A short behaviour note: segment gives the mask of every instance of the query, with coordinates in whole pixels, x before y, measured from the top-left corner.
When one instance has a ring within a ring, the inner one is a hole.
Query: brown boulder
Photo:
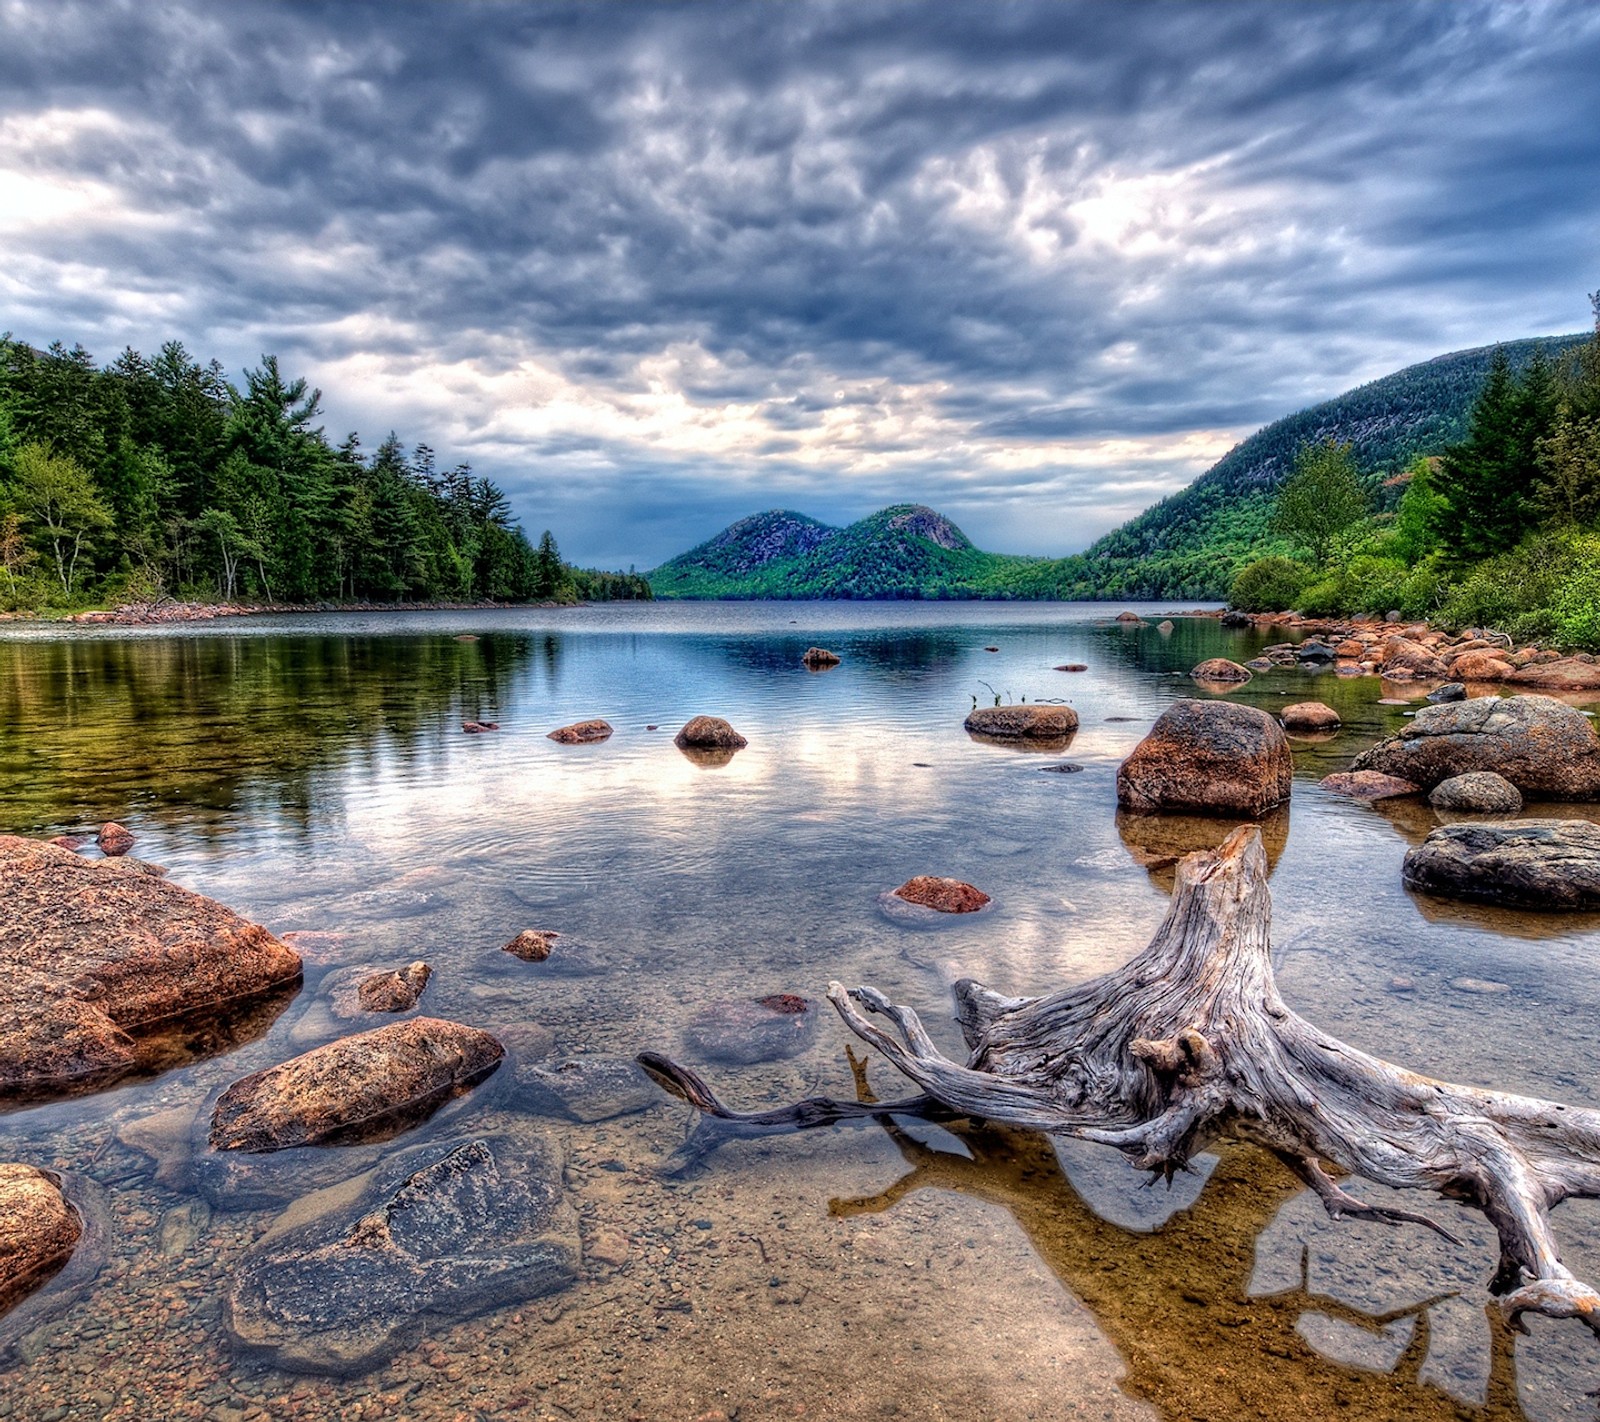
[[[1363,658],[1366,652],[1366,644],[1356,638],[1346,638],[1338,643],[1334,649],[1336,658],[1344,660],[1359,660]]]
[[[1449,673],[1445,664],[1429,646],[1407,637],[1396,636],[1388,638],[1384,645],[1380,674],[1395,679],[1403,677],[1443,680]]]
[[[1182,808],[1202,813],[1259,815],[1290,797],[1292,778],[1292,757],[1283,730],[1271,716],[1257,708],[1224,701],[1179,700],[1168,709],[1119,768],[1117,780],[1118,804],[1140,812]]]
[[[699,714],[687,722],[674,738],[675,744],[681,748],[708,749],[737,749],[745,747],[748,743],[725,719]]]
[[[613,727],[605,720],[596,718],[575,723],[559,728],[547,734],[547,738],[562,744],[584,744],[604,741],[613,734]]]
[[[1139,615],[1127,610],[1118,614],[1114,620],[1119,623],[1126,624],[1142,624],[1143,620]]]
[[[1455,657],[1449,664],[1448,674],[1456,680],[1466,682],[1503,682],[1513,675],[1514,669],[1504,658],[1503,654],[1483,649],[1471,649]]]
[[[1370,770],[1361,770],[1331,774],[1320,782],[1321,787],[1329,792],[1367,800],[1378,800],[1418,794],[1421,787],[1407,780]]]
[[[1323,732],[1336,730],[1343,724],[1337,712],[1321,702],[1294,703],[1283,708],[1279,717],[1286,730],[1306,732]]]
[[[991,897],[968,883],[948,878],[921,875],[914,877],[892,891],[893,896],[906,902],[947,914],[959,914],[976,912],[991,903]]]
[[[964,726],[969,733],[1001,739],[1063,739],[1076,731],[1079,723],[1076,711],[1071,706],[1036,703],[975,708],[965,719]]]
[[[497,731],[500,727],[498,722],[463,721],[460,726],[463,732],[469,734],[480,734]]]
[[[1198,681],[1238,683],[1244,683],[1252,679],[1252,672],[1242,665],[1225,658],[1218,657],[1205,660],[1193,668],[1190,674],[1192,678]]]
[[[342,1039],[232,1083],[220,1096],[212,1113],[209,1140],[213,1149],[264,1152],[363,1136],[371,1138],[413,1125],[493,1072],[505,1053],[498,1041],[487,1033],[456,1023],[428,1017],[419,1017]]]
[[[1600,665],[1577,657],[1543,661],[1512,672],[1503,679],[1514,684],[1563,691],[1587,691],[1600,690]]]
[[[119,861],[92,861],[45,843],[0,835],[0,1093],[37,1094],[93,1078],[123,1073],[142,1063],[134,1033],[163,1021],[263,995],[299,981],[300,956],[270,933],[218,904]]]
[[[126,854],[134,845],[135,839],[132,833],[118,823],[108,822],[101,827],[96,838],[96,845],[108,856],[120,856]]]
[[[509,942],[504,945],[502,951],[509,953],[525,961],[540,962],[549,958],[554,940],[560,936],[556,931],[526,929],[521,931]]]
[[[1600,800],[1600,738],[1581,711],[1551,697],[1528,694],[1503,698],[1488,697],[1425,707],[1404,727],[1359,756],[1353,768],[1399,776],[1427,791],[1446,779],[1472,771],[1496,771],[1530,799]]]
[[[801,659],[803,665],[809,669],[816,670],[827,668],[839,665],[841,660],[839,656],[830,650],[818,647],[810,647],[803,655]]]
[[[57,1176],[27,1164],[0,1163],[0,1313],[4,1313],[61,1269],[71,1257],[83,1233],[82,1221],[63,1193]]]

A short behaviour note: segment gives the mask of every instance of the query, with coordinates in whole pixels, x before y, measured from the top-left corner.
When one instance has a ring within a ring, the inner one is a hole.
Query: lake
[[[1037,993],[1108,970],[1144,945],[1162,919],[1172,878],[1158,856],[1219,841],[1229,822],[1118,815],[1114,772],[1205,656],[1251,657],[1270,638],[1180,616],[1173,630],[1111,622],[1116,605],[756,603],[254,618],[175,629],[5,628],[0,645],[0,831],[51,836],[118,820],[136,834],[135,855],[294,940],[307,960],[303,991],[222,1035],[200,1034],[163,1074],[0,1116],[0,1155],[81,1179],[105,1219],[104,1265],[92,1282],[64,1276],[0,1326],[0,1417],[794,1418],[1590,1417],[1600,1350],[1578,1325],[1537,1319],[1516,1339],[1485,1312],[1495,1241],[1481,1217],[1438,1200],[1411,1199],[1461,1238],[1459,1248],[1421,1229],[1334,1222],[1270,1157],[1233,1146],[1154,1190],[1114,1152],[991,1128],[888,1121],[715,1145],[665,1092],[621,1094],[622,1113],[582,1121],[530,1086],[541,1064],[660,1051],[699,1070],[732,1105],[759,1108],[814,1095],[901,1094],[894,1070],[865,1052],[825,1003],[828,980],[871,984],[918,1009],[944,1050],[956,1050],[948,986],[970,975],[1011,994]],[[1266,821],[1280,985],[1293,1008],[1346,1042],[1439,1076],[1600,1106],[1590,1063],[1600,1011],[1600,919],[1452,906],[1402,889],[1401,857],[1437,821],[1419,802],[1376,807],[1325,794],[1316,783],[1404,720],[1375,681],[1292,669],[1261,674],[1231,697],[1274,711],[1288,700],[1326,700],[1345,721],[1333,738],[1297,741],[1294,800]],[[366,1372],[291,1371],[232,1342],[226,1303],[239,1267],[279,1229],[347,1203],[392,1152],[483,1135],[558,1150],[586,1254],[577,1282],[555,1294],[435,1309]],[[502,1035],[509,1060],[479,1088],[393,1141],[244,1158],[222,1174],[193,1145],[195,1125],[227,1083],[353,1030],[329,1013],[324,981],[348,967],[420,959],[435,969],[419,1010]],[[973,741],[961,720],[993,699],[1070,700],[1082,722],[1069,747],[1041,754]],[[918,873],[962,878],[993,896],[993,908],[925,931],[887,917],[878,896]],[[808,1029],[774,1059],[738,1061],[726,1013],[775,993],[809,1000]],[[726,716],[750,743],[722,764],[687,757],[671,736],[698,713]],[[1557,1214],[1568,1264],[1600,1278],[1600,1211],[1583,1202]],[[549,961],[525,963],[500,948],[524,927],[560,932]],[[560,746],[546,732],[597,715],[617,729],[600,745]],[[841,666],[811,674],[799,658],[814,643],[839,653]],[[463,735],[463,720],[499,722],[492,734]]]

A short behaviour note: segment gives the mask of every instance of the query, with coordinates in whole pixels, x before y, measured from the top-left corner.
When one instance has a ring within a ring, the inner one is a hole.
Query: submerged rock
[[[596,718],[564,726],[547,734],[547,738],[562,744],[587,744],[607,740],[613,733],[613,727],[605,720]]]
[[[212,1114],[208,1143],[216,1150],[258,1152],[390,1134],[417,1124],[450,1098],[468,1090],[496,1069],[504,1053],[496,1038],[474,1028],[436,1018],[420,1017],[342,1039],[237,1081],[221,1093]]]
[[[394,1013],[408,1011],[415,1007],[432,976],[432,967],[420,959],[402,967],[376,969],[369,967],[353,969],[337,975],[340,980],[333,985],[331,994],[332,1010],[336,1016],[348,1020],[364,1013]]]
[[[1087,664],[1077,663],[1066,663],[1055,666],[1054,670],[1071,673],[1084,672],[1088,670]]]
[[[0,1314],[8,1311],[62,1268],[71,1257],[83,1232],[80,1217],[64,1196],[59,1178],[50,1172],[21,1163],[0,1163]]]
[[[675,737],[675,744],[681,748],[708,750],[734,750],[747,746],[747,740],[734,729],[729,722],[719,717],[700,715],[692,718],[682,727]]]
[[[1429,802],[1436,808],[1449,811],[1473,813],[1515,814],[1521,811],[1523,800],[1515,786],[1495,771],[1469,772],[1440,782],[1429,795]]]
[[[819,670],[839,665],[841,661],[840,657],[830,650],[819,647],[810,647],[803,655],[801,659],[803,665],[812,670]]]
[[[1225,701],[1179,700],[1168,709],[1119,768],[1117,780],[1118,801],[1123,807],[1142,812],[1178,809],[1201,813],[1258,816],[1291,796],[1293,760],[1284,731],[1270,715],[1254,707]]]
[[[780,993],[757,999],[729,999],[708,1004],[685,1028],[685,1043],[706,1061],[727,1064],[748,1065],[790,1058],[802,1052],[813,1038],[816,1016],[808,999],[795,994]]]
[[[1245,683],[1252,679],[1252,672],[1244,666],[1225,658],[1217,657],[1203,661],[1191,670],[1190,676],[1198,681],[1229,683]]]
[[[963,914],[979,911],[992,902],[988,894],[963,881],[935,876],[921,875],[908,880],[892,892],[893,896],[905,902],[947,914]]]
[[[290,1369],[348,1375],[367,1371],[416,1338],[432,1319],[444,1324],[491,1308],[553,1293],[574,1281],[581,1257],[576,1213],[564,1195],[562,1155],[555,1141],[544,1135],[527,1138],[489,1137],[419,1146],[394,1157],[357,1201],[274,1229],[244,1255],[228,1298],[227,1326],[244,1347],[268,1351],[276,1365]]]
[[[1600,908],[1600,826],[1588,821],[1530,819],[1504,823],[1454,824],[1435,829],[1421,845],[1410,850],[1404,858],[1403,877],[1406,886],[1436,895],[1530,909],[1575,910]]]
[[[137,1036],[155,1024],[240,1003],[295,984],[301,976],[300,956],[270,933],[212,901],[118,861],[92,861],[42,842],[0,835],[0,1094],[38,1095],[111,1080],[144,1064]]]
[[[542,962],[550,957],[554,941],[561,936],[558,932],[549,930],[524,929],[503,946],[502,951],[509,953],[525,961]]]
[[[1365,770],[1335,773],[1326,777],[1320,782],[1322,788],[1332,793],[1373,801],[1417,794],[1421,788],[1413,782],[1375,771]]]
[[[597,1054],[575,1056],[514,1067],[515,1082],[528,1108],[538,1113],[563,1116],[581,1122],[592,1123],[642,1111],[663,1103],[660,1091],[632,1058]]]
[[[1059,740],[1068,737],[1078,729],[1079,717],[1071,706],[1048,704],[1018,704],[976,708],[965,718],[964,727],[970,733],[998,739],[1028,739]]]
[[[1513,784],[1525,797],[1587,801],[1600,798],[1600,738],[1582,712],[1554,698],[1536,695],[1486,697],[1423,708],[1406,726],[1359,756],[1353,768],[1395,775],[1428,790],[1447,779],[1472,771],[1495,771]]]

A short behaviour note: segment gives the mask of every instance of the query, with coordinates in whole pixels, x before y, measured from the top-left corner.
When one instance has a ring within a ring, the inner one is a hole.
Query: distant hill
[[[1266,552],[1283,551],[1268,529],[1273,496],[1301,446],[1330,438],[1351,444],[1379,499],[1383,480],[1421,454],[1436,453],[1464,436],[1469,415],[1495,346],[1437,356],[1269,424],[1246,439],[1192,483],[1105,536],[1081,554],[1055,559],[997,554],[980,551],[949,519],[922,505],[896,505],[841,529],[791,511],[776,510],[743,518],[700,546],[672,559],[647,576],[659,598],[854,598],[858,599],[945,598],[1064,599],[1224,597],[1237,568]],[[1537,349],[1554,358],[1590,338],[1584,334],[1514,341],[1503,345],[1514,367],[1522,367]]]
[[[739,520],[707,542],[667,562],[647,576],[657,598],[876,599],[1034,597],[1051,595],[1031,589],[1040,570],[1051,566],[1050,560],[994,554],[977,549],[958,527],[938,512],[920,505],[897,505],[880,511],[844,528],[834,528],[792,511],[775,510]]]

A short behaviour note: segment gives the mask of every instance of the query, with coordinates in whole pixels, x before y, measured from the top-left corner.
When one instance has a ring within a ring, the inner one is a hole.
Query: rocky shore
[[[510,606],[549,607],[572,605],[551,602],[510,604],[486,601],[385,602],[323,602],[296,604],[220,602],[172,602],[124,604],[110,609],[94,609],[54,617],[26,612],[0,613],[0,621],[53,622],[75,625],[108,625],[119,626],[176,625],[252,616],[327,613],[356,613],[495,610]]]
[[[1534,644],[1516,646],[1507,635],[1473,628],[1454,633],[1433,628],[1426,621],[1406,622],[1375,618],[1335,619],[1305,617],[1296,613],[1249,613],[1230,611],[1219,614],[1225,626],[1300,634],[1301,640],[1268,646],[1251,665],[1254,670],[1306,662],[1330,663],[1343,675],[1376,674],[1391,682],[1424,681],[1497,684],[1547,691],[1600,691],[1600,659],[1589,653],[1568,653]]]

